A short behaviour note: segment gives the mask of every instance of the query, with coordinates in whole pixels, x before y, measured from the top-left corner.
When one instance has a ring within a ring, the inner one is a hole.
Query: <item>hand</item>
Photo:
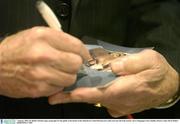
[[[52,104],[62,103],[75,102],[99,103],[106,107],[109,113],[114,117],[118,117],[138,112],[155,107],[156,107],[165,102],[169,99],[174,96],[178,89],[178,75],[176,71],[169,65],[163,56],[156,52],[152,50],[146,50],[139,53],[130,55],[123,57],[117,59],[111,63],[111,67],[114,73],[121,76],[114,80],[110,86],[102,89],[94,88],[80,88],[73,91],[69,94],[61,93],[54,95],[49,98],[49,102]]]
[[[57,31],[49,28],[41,27],[34,27],[34,28],[23,31],[16,34],[8,37],[1,43],[0,48],[0,95],[3,95],[16,98],[30,97],[34,98],[35,97],[48,96],[60,91],[65,87],[70,85],[74,83],[76,79],[76,75],[84,59],[88,59],[90,56],[88,51],[82,43],[81,41],[63,32]]]

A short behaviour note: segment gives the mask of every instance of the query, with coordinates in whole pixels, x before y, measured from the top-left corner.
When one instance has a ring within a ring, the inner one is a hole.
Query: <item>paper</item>
[[[92,65],[87,65],[89,66],[83,65],[79,72],[77,76],[77,80],[75,84],[71,86],[64,89],[64,91],[69,92],[79,87],[91,87],[104,88],[110,85],[112,81],[116,79],[117,77],[111,70],[108,66],[109,63],[114,59],[119,58],[117,57],[122,57],[126,55],[139,52],[145,49],[152,49],[151,47],[149,48],[132,48],[119,46],[101,41],[97,41],[99,45],[86,45],[86,46],[89,50],[94,60],[92,60]]]

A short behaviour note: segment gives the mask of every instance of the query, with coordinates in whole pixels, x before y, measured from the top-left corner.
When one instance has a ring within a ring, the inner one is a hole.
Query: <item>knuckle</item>
[[[45,76],[44,71],[43,71],[37,67],[34,67],[28,71],[27,74],[31,79],[32,80],[37,81],[41,81],[47,79]]]
[[[73,43],[74,48],[74,52],[78,54],[80,53],[82,46],[83,45],[81,41],[77,39],[75,39]]]
[[[31,80],[40,81],[47,81],[45,82],[49,81],[52,77],[52,75],[47,69],[40,67],[36,67],[32,69],[31,69],[28,74],[29,74],[29,76],[33,79]]]
[[[152,50],[145,50],[145,53],[150,56],[156,60],[158,60],[162,58],[160,54],[161,53],[156,52],[158,51]]]
[[[32,27],[34,28],[30,29],[29,36],[31,38],[34,40],[37,39],[35,40],[39,39],[43,39],[46,35],[48,32],[47,28],[43,27]]]
[[[71,76],[67,76],[66,83],[65,82],[65,87],[68,86],[69,86],[75,83],[75,82],[77,78],[77,76],[75,75],[69,75]]]
[[[152,50],[152,56],[157,60],[161,60],[162,58],[162,56],[157,52]]]
[[[161,54],[156,51],[152,50],[152,52],[154,60],[154,64],[157,69],[161,72],[167,72],[168,67],[169,67],[166,60]]]
[[[47,60],[49,57],[49,56],[44,54],[38,53],[36,54],[31,55],[31,60],[38,61],[36,62],[41,61],[43,62],[43,60]]]
[[[145,50],[146,57],[148,54],[148,58],[150,58],[151,59],[152,67],[159,68],[159,69],[163,69],[166,65],[166,61],[164,57],[158,52],[154,50]]]
[[[75,53],[79,54],[83,44],[80,40],[66,33],[62,32],[58,32],[64,41],[66,41],[69,45],[73,46],[72,52],[73,51]]]
[[[33,45],[29,51],[28,50],[27,57],[28,57],[33,60],[43,60],[50,59],[51,55],[50,57],[48,50],[44,45],[45,44],[39,43],[37,43]]]
[[[78,71],[83,62],[82,58],[79,56],[77,56],[74,62],[75,67]]]
[[[71,68],[73,73],[74,71],[76,73],[79,69],[81,66],[83,62],[82,58],[80,56],[73,54],[75,55],[72,55],[71,59],[72,58],[71,62],[72,64],[72,68]]]
[[[37,98],[42,97],[47,95],[48,87],[46,84],[40,83],[42,84],[36,85],[36,87],[32,90],[30,91],[31,93],[32,98]]]

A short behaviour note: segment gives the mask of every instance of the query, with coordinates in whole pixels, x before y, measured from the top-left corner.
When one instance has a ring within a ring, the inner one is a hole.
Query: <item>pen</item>
[[[38,0],[36,3],[36,7],[41,15],[45,21],[49,26],[50,28],[60,31],[64,31],[60,28],[62,27],[58,19],[50,7],[42,0]],[[88,65],[88,63],[85,59],[84,62],[84,63]],[[83,69],[82,67],[81,69]]]
[[[57,30],[62,31],[61,27],[62,27],[59,21],[56,16],[52,10],[44,1],[40,0],[36,2],[36,6],[39,12],[45,21],[49,26],[51,28]],[[84,69],[83,64],[79,71],[83,71]],[[84,62],[87,66],[89,62],[85,61]]]
[[[49,26],[50,27],[53,29],[55,29],[61,31],[62,31],[61,27],[62,27],[59,21],[56,16],[52,10],[44,1],[40,0],[36,2],[36,6],[39,12],[45,21]]]

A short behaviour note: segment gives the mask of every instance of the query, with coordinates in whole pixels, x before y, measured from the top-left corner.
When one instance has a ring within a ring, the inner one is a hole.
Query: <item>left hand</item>
[[[176,94],[178,87],[179,80],[178,74],[168,63],[162,55],[155,51],[151,50],[145,50],[137,54],[133,54],[123,57],[117,59],[111,63],[111,67],[114,73],[121,76],[114,80],[111,86],[104,88],[100,89],[96,88],[79,88],[75,90],[68,94],[61,92],[49,97],[49,103],[52,104],[64,103],[75,102],[100,103],[107,108],[108,112],[114,117],[118,117],[138,112],[155,107],[156,107],[165,102]]]

